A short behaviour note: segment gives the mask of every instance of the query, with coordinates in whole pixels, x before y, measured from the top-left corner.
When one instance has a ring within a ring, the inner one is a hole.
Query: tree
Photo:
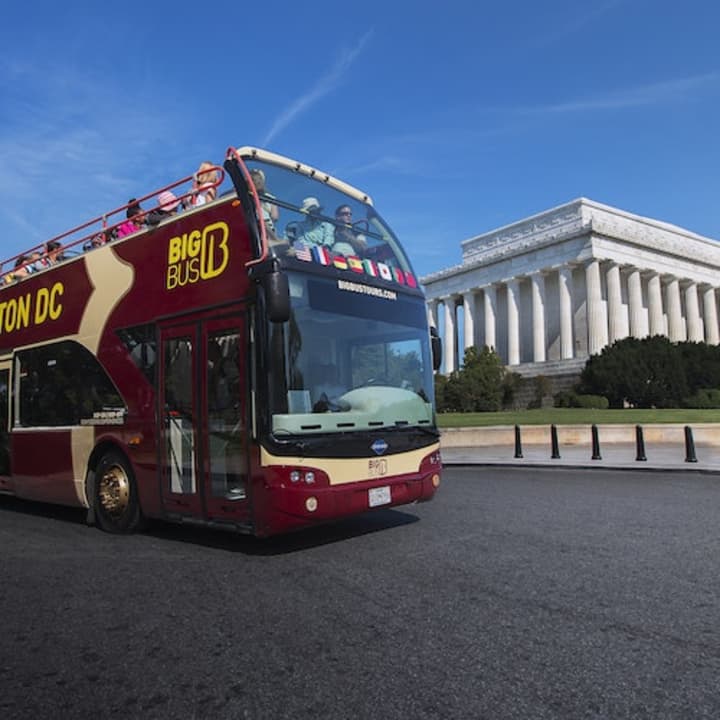
[[[495,351],[485,346],[480,351],[475,347],[468,348],[465,352],[463,367],[450,375],[445,388],[445,397],[446,405],[459,412],[473,412],[496,411],[501,408],[505,370],[499,357]]]
[[[581,375],[580,392],[606,396],[611,407],[618,408],[627,403],[638,408],[652,408],[679,407],[683,398],[688,394],[681,351],[664,336],[654,336],[641,339],[625,338],[602,350],[601,354],[591,356]]]

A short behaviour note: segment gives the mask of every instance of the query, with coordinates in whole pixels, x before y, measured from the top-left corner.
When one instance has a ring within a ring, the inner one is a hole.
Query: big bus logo
[[[170,238],[168,245],[168,263],[166,281],[166,288],[170,290],[216,277],[226,269],[229,259],[228,239],[229,235],[229,226],[224,222],[217,222],[206,226],[201,230],[195,230]]]

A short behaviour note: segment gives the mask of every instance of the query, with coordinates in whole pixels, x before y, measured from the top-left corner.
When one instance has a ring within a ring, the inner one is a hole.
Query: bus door
[[[245,428],[245,377],[240,359],[244,345],[243,318],[235,317],[173,326],[161,329],[160,398],[161,478],[163,499],[167,511],[195,517],[241,519],[248,514],[247,491],[247,444],[244,440]]]
[[[10,477],[11,467],[11,447],[9,431],[10,427],[10,417],[9,413],[10,407],[10,381],[11,359],[4,359],[0,361],[0,491],[11,489]]]

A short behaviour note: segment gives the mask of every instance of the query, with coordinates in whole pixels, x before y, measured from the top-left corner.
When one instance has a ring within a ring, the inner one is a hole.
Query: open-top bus
[[[424,298],[405,252],[366,194],[308,166],[256,148],[228,149],[223,165],[214,167],[217,198],[121,238],[115,236],[129,206],[119,207],[33,249],[44,257],[48,247],[62,246],[61,260],[0,287],[0,492],[34,500],[87,507],[89,521],[110,532],[130,532],[149,518],[194,522],[266,536],[377,508],[430,500],[440,482],[440,455],[433,400],[433,369],[439,365],[439,346],[430,335]],[[162,191],[173,190],[181,200],[193,198],[198,178],[189,176],[139,199],[148,211]],[[307,223],[357,243],[314,242]],[[256,188],[258,174],[264,175],[265,187]]]

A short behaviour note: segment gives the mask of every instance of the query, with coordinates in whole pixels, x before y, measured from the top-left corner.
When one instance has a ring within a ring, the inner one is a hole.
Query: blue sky
[[[220,163],[227,145],[257,145],[311,164],[367,191],[408,248],[419,276],[460,263],[462,240],[581,196],[667,221],[720,241],[720,42],[720,3],[704,0],[597,0],[394,2],[247,2],[169,3],[30,2],[5,4],[0,34],[0,220],[4,258],[191,172],[205,158]]]

